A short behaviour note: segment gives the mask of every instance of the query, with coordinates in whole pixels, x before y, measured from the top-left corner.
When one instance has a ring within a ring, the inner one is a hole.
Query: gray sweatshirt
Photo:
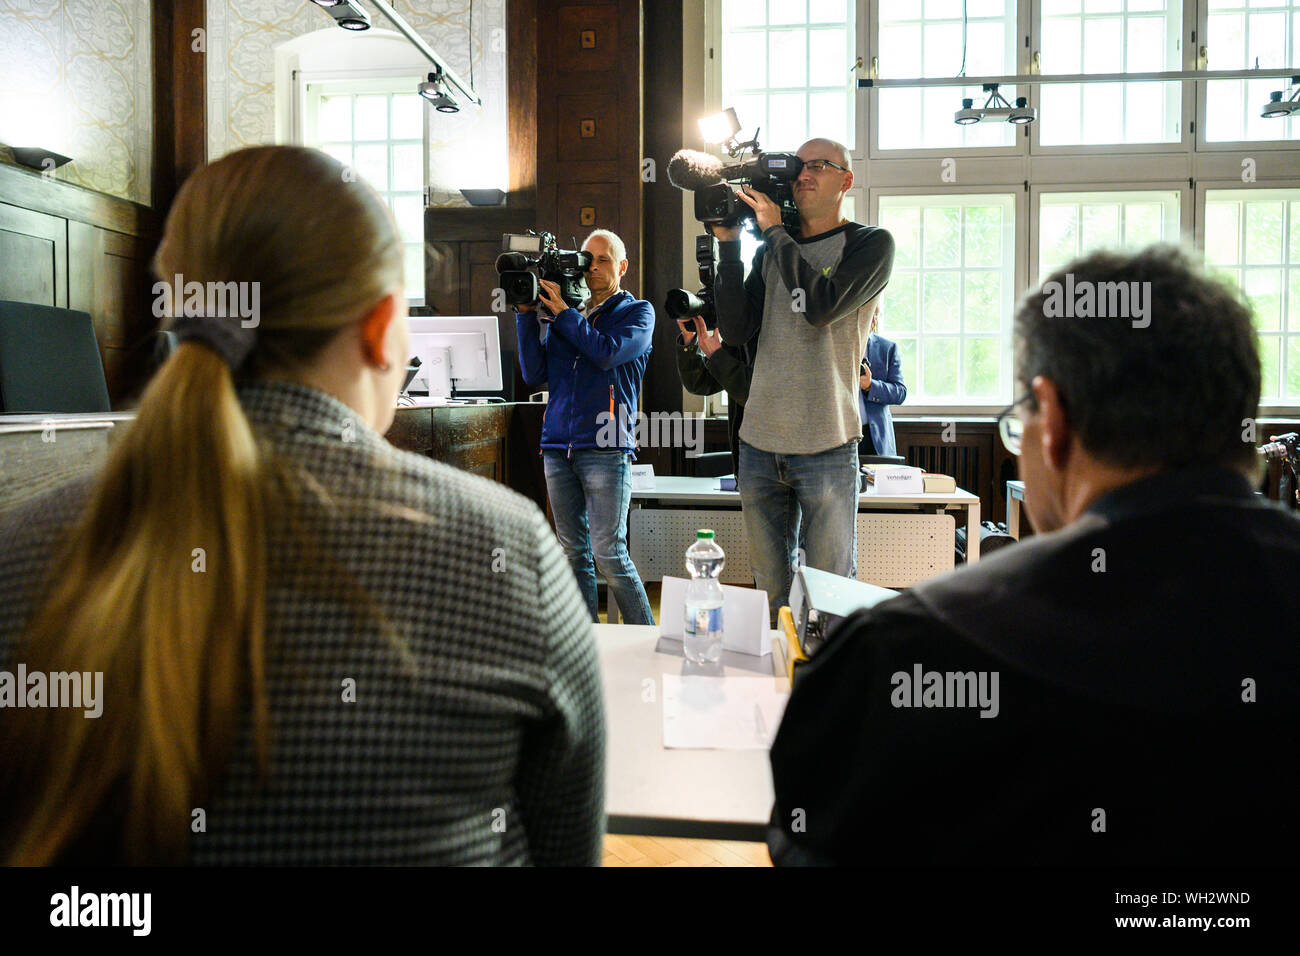
[[[766,229],[747,281],[740,256],[740,242],[722,242],[714,288],[719,328],[725,341],[739,347],[757,338],[753,374],[739,438],[753,447],[771,453],[807,455],[826,451],[862,437],[857,401],[859,364],[865,352],[872,311],[891,274],[894,251],[893,237],[882,228],[849,223],[809,239],[792,237],[783,225]]]

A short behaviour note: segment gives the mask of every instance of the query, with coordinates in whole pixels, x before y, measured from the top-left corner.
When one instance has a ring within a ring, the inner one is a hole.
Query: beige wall
[[[275,48],[287,41],[328,28],[343,33],[323,10],[302,0],[208,0],[208,152],[209,160],[241,147],[276,142]],[[448,194],[452,186],[473,185],[459,180],[476,172],[475,155],[490,154],[489,162],[506,154],[506,67],[505,0],[474,0],[474,86],[484,102],[483,110],[464,109],[452,117],[434,113],[430,144],[430,175],[433,186],[444,188],[433,204],[464,204],[460,196]],[[465,0],[392,0],[392,6],[454,70],[468,81],[470,74],[467,4]],[[373,7],[367,7],[375,29],[393,29],[390,23]]]
[[[149,205],[152,151],[151,0],[11,0],[0,4],[0,142],[7,146],[40,146],[72,157],[74,161],[54,172],[55,178],[129,200]]]

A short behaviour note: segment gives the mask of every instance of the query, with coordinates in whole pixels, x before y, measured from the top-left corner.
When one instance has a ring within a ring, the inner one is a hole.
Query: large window
[[[793,151],[812,136],[826,137],[853,146],[855,136],[854,9],[850,0],[722,0],[722,95],[724,104],[735,108],[748,136],[761,127],[760,140],[765,149]]]
[[[996,404],[1010,399],[1010,319],[1014,297],[1015,199],[1013,195],[887,195],[880,198],[879,223],[891,231],[896,245],[892,277],[883,300],[880,334],[898,343],[910,404]]]
[[[375,188],[392,208],[405,248],[405,272],[408,300],[414,305],[423,305],[425,297],[424,278],[424,102],[415,91],[419,77],[398,80],[307,83],[305,88],[304,141],[323,150],[351,168]]]
[[[1296,66],[1300,47],[1300,0],[1208,0],[1207,45],[1208,68],[1215,70],[1251,68],[1287,68]],[[1288,88],[1287,78],[1251,80],[1218,80],[1207,83],[1205,138],[1210,142],[1300,139],[1300,118],[1264,118],[1259,114],[1271,91]]]
[[[1205,256],[1217,273],[1242,287],[1253,308],[1262,359],[1262,405],[1293,404],[1300,402],[1300,190],[1236,190],[1207,190],[1205,205]]]
[[[1174,191],[1124,191],[1120,192],[1044,193],[1040,197],[1038,254],[1038,281],[1073,260],[1098,249],[1136,249],[1158,242],[1178,242],[1180,237],[1179,224],[1180,193]]]
[[[1041,69],[1044,74],[1107,73],[1143,73],[1181,70],[1180,28],[1182,21],[1182,0],[1043,0],[1041,23]],[[1040,143],[1044,145],[1173,142],[1180,141],[1181,84],[1173,81],[1079,84],[1045,84],[1040,87]]]
[[[941,77],[962,75],[989,76],[1016,74],[1016,2],[1009,0],[879,0],[879,74],[881,78]],[[952,119],[962,97],[971,98],[976,106],[983,105],[988,96],[978,85],[958,91],[954,88],[884,89],[879,92],[878,148],[886,150],[961,147],[1004,147],[1014,145],[1017,128],[1007,123],[984,123],[958,127]],[[1005,87],[1000,92],[1014,104],[1017,88]]]

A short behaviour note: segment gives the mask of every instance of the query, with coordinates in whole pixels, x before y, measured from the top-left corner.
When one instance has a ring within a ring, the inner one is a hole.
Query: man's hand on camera
[[[738,226],[732,226],[728,227],[710,223],[707,227],[711,234],[720,241],[735,241],[740,239],[742,229]]]
[[[737,196],[755,211],[755,216],[760,232],[764,232],[773,226],[781,224],[781,216],[779,207],[767,196],[747,186],[741,186],[736,192]]]
[[[869,365],[863,364],[860,369],[860,387],[864,392],[869,390],[872,382],[872,378]]]
[[[569,307],[562,297],[560,287],[552,281],[541,279],[539,282],[541,290],[538,301],[549,310],[551,315],[545,318],[552,318]]]
[[[691,320],[684,318],[676,320],[682,335],[684,345],[690,346],[695,338],[696,332]]]
[[[693,319],[698,337],[699,347],[707,359],[711,357],[718,351],[722,344],[720,332],[716,328],[711,331],[707,329],[702,316],[695,316]]]

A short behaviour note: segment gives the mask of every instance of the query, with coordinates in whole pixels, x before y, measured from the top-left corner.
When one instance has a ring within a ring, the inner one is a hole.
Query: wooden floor
[[[603,866],[618,867],[704,866],[768,867],[772,866],[766,845],[759,843],[634,836],[605,835]]]

